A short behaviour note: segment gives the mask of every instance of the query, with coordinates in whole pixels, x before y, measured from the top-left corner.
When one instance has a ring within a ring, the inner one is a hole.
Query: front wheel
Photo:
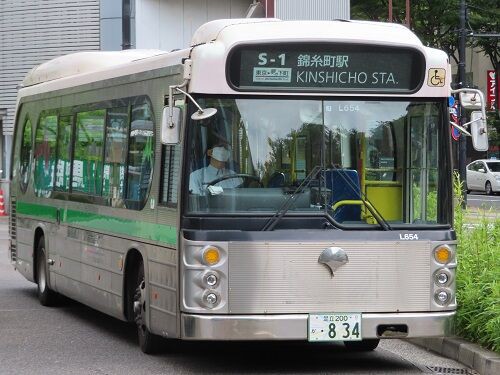
[[[146,286],[144,274],[144,268],[142,260],[139,265],[135,291],[133,301],[134,319],[137,326],[138,338],[140,349],[145,353],[150,354],[155,352],[158,346],[159,337],[150,332],[146,324]]]
[[[41,237],[38,243],[37,250],[36,264],[37,274],[37,294],[41,305],[46,306],[51,306],[55,304],[57,296],[55,292],[50,289],[47,282],[48,276],[48,270],[44,237]]]
[[[344,344],[347,349],[354,351],[364,352],[367,351],[372,351],[377,348],[378,345],[380,340],[378,339],[364,339],[366,340],[356,341],[344,341]]]

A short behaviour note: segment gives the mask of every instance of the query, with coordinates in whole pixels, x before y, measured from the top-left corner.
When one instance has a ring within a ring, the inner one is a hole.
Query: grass
[[[496,352],[500,354],[500,218],[487,212],[475,213],[473,226],[468,219],[472,216],[468,211],[461,208],[462,199],[460,182],[456,178],[455,187],[455,195],[457,199],[457,204],[455,208],[455,228],[458,240],[457,255],[458,259],[457,280],[457,296],[458,308],[456,322],[457,334]]]

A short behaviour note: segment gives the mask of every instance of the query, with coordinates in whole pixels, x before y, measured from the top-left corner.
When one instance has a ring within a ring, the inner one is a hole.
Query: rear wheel
[[[57,296],[56,293],[49,288],[47,280],[48,280],[48,270],[44,237],[42,236],[39,240],[37,248],[36,264],[37,274],[37,292],[38,298],[42,306],[51,306],[55,304]]]
[[[354,351],[358,351],[362,352],[367,351],[372,351],[377,348],[378,345],[380,340],[378,339],[364,339],[366,340],[356,341],[344,341],[344,344],[347,349]]]
[[[158,344],[160,338],[150,332],[146,324],[146,286],[144,274],[144,267],[142,261],[141,261],[138,266],[137,278],[133,302],[134,319],[137,326],[138,338],[140,349],[145,353],[150,354],[156,351]]]
[[[493,195],[492,187],[490,182],[488,180],[485,185],[485,191],[487,195]]]

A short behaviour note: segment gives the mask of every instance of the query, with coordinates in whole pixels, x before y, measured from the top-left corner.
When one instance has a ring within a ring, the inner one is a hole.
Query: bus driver
[[[209,187],[209,185],[212,181],[216,181],[221,178],[227,176],[227,179],[224,179],[212,185],[222,188],[234,188],[242,184],[243,180],[238,177],[228,177],[237,173],[232,170],[226,168],[226,164],[230,158],[231,152],[226,144],[218,144],[212,148],[207,150],[207,154],[210,158],[210,162],[208,166],[199,169],[194,171],[190,174],[189,191],[193,194],[204,195]],[[213,189],[210,194],[217,194],[223,191],[220,189]]]

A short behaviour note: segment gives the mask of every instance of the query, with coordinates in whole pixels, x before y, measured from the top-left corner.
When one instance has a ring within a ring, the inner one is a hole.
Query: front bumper
[[[181,338],[189,340],[308,340],[308,314],[253,315],[207,315],[181,314]],[[363,339],[374,338],[408,337],[406,338],[441,336],[450,336],[453,332],[453,323],[454,311],[448,312],[418,313],[367,313],[362,315],[362,335]],[[396,326],[407,328],[407,333],[390,335],[384,334],[380,335],[381,332],[389,332],[383,328]]]

